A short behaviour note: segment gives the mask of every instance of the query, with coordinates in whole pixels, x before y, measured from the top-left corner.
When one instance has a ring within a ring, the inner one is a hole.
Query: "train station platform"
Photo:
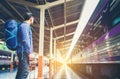
[[[28,78],[29,79],[38,79],[36,78],[42,79],[40,78],[49,79],[120,79],[120,0],[0,0],[0,79],[15,79],[16,74],[19,61],[16,53],[8,48],[6,36],[5,32],[7,28],[5,26],[8,21],[12,19],[18,22],[17,26],[20,22],[20,24],[25,20],[24,13],[32,13],[34,18],[34,24],[30,25],[32,33],[29,33],[30,35],[32,34],[33,41],[34,42],[29,42],[30,44],[27,45],[32,45],[31,43],[33,43],[33,49],[34,49],[32,53],[35,57],[36,61],[35,62],[35,70],[30,71]],[[9,36],[9,33],[10,33],[10,37],[9,39],[13,38],[15,36],[20,38],[19,34],[15,34],[15,35],[10,32],[6,35]],[[12,70],[13,66],[14,68],[11,73],[10,71],[10,67]],[[29,40],[23,40],[23,42],[27,41]],[[8,43],[12,43],[13,44],[12,42],[8,42]],[[17,39],[14,40],[18,41]]]
[[[79,74],[80,75],[77,74],[70,68],[66,65],[61,66],[59,69],[60,70],[56,72],[58,73],[54,74],[54,78],[52,79],[88,79],[88,78],[84,76]]]
[[[53,79],[88,79],[88,78],[82,75],[81,76],[76,74],[75,72],[71,70],[68,66],[64,65],[60,67],[56,73],[57,74],[53,74]],[[18,69],[13,69],[12,73],[11,71],[10,73],[9,70],[4,71],[0,71],[0,78],[7,79],[15,79],[16,74],[17,70]],[[30,72],[28,78],[29,79],[37,79],[38,71],[38,67],[36,67],[35,70],[31,71]],[[48,68],[45,67],[43,75],[44,77],[44,79],[49,79],[49,72],[46,71],[50,71],[46,69]]]
[[[106,63],[102,64],[98,63],[100,64],[92,64],[88,63],[90,64],[69,64],[68,66],[66,65],[62,65],[58,67],[57,66],[57,70],[56,73],[52,72],[52,79],[102,79],[100,78],[105,79],[120,79],[120,74],[119,76],[120,70],[120,66],[119,62],[118,64],[109,63],[109,64]],[[0,71],[0,78],[5,79],[15,79],[16,74],[17,70],[16,68],[11,71],[13,72],[11,72],[8,70]],[[31,71],[30,72],[28,78],[29,79],[37,79],[38,77],[38,67],[36,67],[35,70]],[[50,79],[49,76],[49,68],[44,66],[43,75],[44,78],[42,79]]]

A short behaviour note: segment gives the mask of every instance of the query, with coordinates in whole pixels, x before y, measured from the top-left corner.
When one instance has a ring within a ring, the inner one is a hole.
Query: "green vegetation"
[[[0,43],[0,50],[10,51],[7,47],[5,43]]]

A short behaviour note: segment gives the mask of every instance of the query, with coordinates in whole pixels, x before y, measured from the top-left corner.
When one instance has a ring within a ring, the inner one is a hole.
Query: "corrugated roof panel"
[[[23,13],[29,12],[24,6],[24,5],[19,4],[11,2],[10,2],[16,9],[23,17]]]
[[[0,19],[1,19],[5,21],[9,19],[13,19],[9,14],[4,11],[5,10],[0,9]]]
[[[67,18],[67,22],[69,22],[74,21],[79,19],[80,15],[80,13],[76,13],[78,14],[73,14],[72,16],[68,16]]]

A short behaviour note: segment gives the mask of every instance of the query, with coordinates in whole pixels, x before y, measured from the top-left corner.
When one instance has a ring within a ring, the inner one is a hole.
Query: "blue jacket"
[[[23,53],[24,52],[29,54],[33,52],[33,48],[32,39],[32,33],[31,28],[29,24],[25,22],[23,22],[23,23],[19,25],[18,30],[18,44],[17,53]]]

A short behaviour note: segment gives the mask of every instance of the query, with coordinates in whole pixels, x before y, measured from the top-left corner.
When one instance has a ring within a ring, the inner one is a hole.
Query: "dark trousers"
[[[14,79],[27,79],[29,72],[29,59],[28,54],[24,52],[23,54],[21,53],[16,54],[18,55],[19,64],[18,65],[18,70],[16,76],[16,78]]]

